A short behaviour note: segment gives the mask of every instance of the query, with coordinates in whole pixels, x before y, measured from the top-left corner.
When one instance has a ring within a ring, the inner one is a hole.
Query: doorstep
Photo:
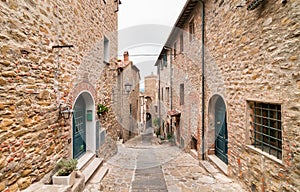
[[[94,156],[95,155],[91,152],[89,151],[88,150],[85,154],[78,159],[77,169],[79,170],[83,170],[82,169]]]
[[[215,155],[208,155],[208,159],[212,162],[226,175],[228,175],[228,165],[226,164]]]

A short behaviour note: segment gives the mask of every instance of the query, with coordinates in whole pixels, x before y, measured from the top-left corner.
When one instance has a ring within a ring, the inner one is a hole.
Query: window
[[[161,99],[163,102],[164,98],[164,90],[163,92],[164,88],[161,88]]]
[[[174,59],[176,57],[177,51],[177,43],[175,42],[173,47],[174,55]]]
[[[105,36],[104,39],[104,48],[103,57],[104,59],[103,58],[104,63],[109,63],[109,41]]]
[[[189,39],[190,41],[194,40],[195,29],[194,24],[194,19],[192,19],[189,24]]]
[[[132,115],[132,104],[130,104],[129,108],[130,106],[130,115]]]
[[[183,39],[184,41],[183,37],[183,33],[181,33],[180,36],[180,52],[181,54],[184,50],[184,44]]]
[[[156,114],[158,111],[158,107],[159,106],[155,105],[155,110]]]
[[[166,67],[167,67],[167,53],[164,53],[163,56],[163,66]]]
[[[251,140],[251,144],[265,152],[278,158],[278,159],[282,159],[282,145],[281,110],[281,105],[257,102],[249,102],[250,114],[250,126],[251,134],[250,138]]]
[[[169,102],[169,87],[166,87],[166,101]]]
[[[180,105],[184,105],[184,84],[180,84]]]

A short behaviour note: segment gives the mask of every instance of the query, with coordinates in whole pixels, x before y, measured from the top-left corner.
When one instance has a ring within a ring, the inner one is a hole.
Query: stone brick
[[[0,127],[7,127],[13,124],[15,122],[11,119],[3,119],[0,125]]]
[[[3,103],[0,103],[0,110],[6,109],[5,108],[5,107]]]
[[[3,181],[1,182],[0,183],[0,191],[3,191],[6,187],[6,185],[4,181]]]
[[[16,75],[16,73],[12,71],[5,71],[1,73],[2,76],[7,77],[15,77]]]
[[[13,184],[8,187],[9,191],[7,192],[18,192],[19,191],[18,186],[18,185],[19,184],[15,183]]]
[[[29,177],[25,177],[27,178],[21,178],[17,181],[18,187],[18,188],[22,190],[23,189],[27,188],[31,183],[31,178]]]

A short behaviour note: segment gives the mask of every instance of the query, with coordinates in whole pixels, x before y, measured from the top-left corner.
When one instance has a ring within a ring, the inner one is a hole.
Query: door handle
[[[217,124],[220,125],[221,123],[222,122],[218,121]]]

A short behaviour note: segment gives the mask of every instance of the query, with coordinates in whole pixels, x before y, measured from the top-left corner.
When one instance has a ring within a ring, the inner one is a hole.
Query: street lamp
[[[71,115],[72,113],[73,115],[74,110],[73,110],[68,107],[63,108],[62,105],[64,104],[60,104],[59,107],[59,116],[64,118],[65,119],[69,119]]]
[[[127,94],[129,94],[131,90],[132,84],[128,82],[125,84],[125,90]]]

